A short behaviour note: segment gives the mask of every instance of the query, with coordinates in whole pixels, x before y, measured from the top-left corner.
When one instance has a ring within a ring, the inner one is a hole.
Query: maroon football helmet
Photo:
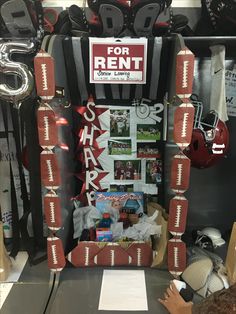
[[[224,157],[228,149],[229,143],[229,133],[226,124],[218,118],[218,114],[214,111],[210,111],[202,120],[202,115],[203,107],[202,103],[197,101],[193,101],[193,105],[195,106],[195,116],[194,127],[192,135],[191,143],[184,151],[185,155],[191,160],[191,166],[198,168],[207,168],[215,164]]]

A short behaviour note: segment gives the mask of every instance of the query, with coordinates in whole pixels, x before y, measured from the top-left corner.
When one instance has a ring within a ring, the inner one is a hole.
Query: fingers
[[[167,305],[166,300],[160,299],[159,297],[158,301],[166,308],[167,308]]]
[[[173,296],[173,292],[171,288],[169,286],[166,291],[166,293],[167,293],[169,297]]]
[[[167,309],[167,311],[171,313],[170,306],[169,302],[166,300],[160,299],[159,297],[158,301]]]
[[[166,293],[164,293],[164,296],[165,300],[168,299],[169,295]]]
[[[167,288],[165,293],[164,294],[164,299],[160,299],[160,297],[158,300],[164,307],[168,309],[169,305],[169,303],[170,303],[172,299],[173,301],[173,297],[174,297],[178,294],[179,296],[179,292],[175,285],[173,281],[171,281],[170,286]],[[169,300],[170,302],[168,302]]]
[[[162,304],[164,305],[165,304],[165,300],[159,298],[158,301]]]
[[[173,293],[176,294],[176,293],[179,294],[179,292],[173,281],[171,281],[170,285],[170,289],[171,288]]]

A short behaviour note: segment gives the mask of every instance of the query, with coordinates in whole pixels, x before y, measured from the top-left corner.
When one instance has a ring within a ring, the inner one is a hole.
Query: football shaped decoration
[[[61,239],[60,239],[57,237],[48,237],[47,240],[47,246],[48,262],[48,266],[50,270],[55,272],[59,272],[64,268],[66,263],[64,253],[64,251]]]
[[[185,47],[177,53],[176,64],[176,93],[179,98],[184,102],[188,102],[189,99],[192,93],[193,82],[194,76],[194,56],[192,52],[186,47]]]
[[[151,247],[147,244],[143,242],[133,242],[128,248],[126,251],[132,258],[132,260],[131,265],[136,266],[150,266],[152,262],[153,257],[153,253]]]
[[[79,242],[77,246],[68,254],[67,259],[76,267],[81,267],[96,266],[95,262],[94,261],[94,257],[98,254],[101,249],[98,245],[97,243],[89,241],[81,241],[83,242]]]
[[[55,118],[55,114],[53,110],[46,106],[40,106],[37,113],[38,132],[39,138],[39,143],[41,147],[45,149],[45,148],[52,149],[57,145],[58,141],[58,135],[57,126]]]
[[[59,171],[58,163],[56,157],[56,156],[53,152],[48,150],[45,150],[41,152],[40,156],[41,172],[41,176],[42,182],[45,187],[50,190],[53,190],[58,189],[61,183],[61,179]]]
[[[117,243],[111,243],[109,242],[106,246],[102,248],[98,254],[94,257],[94,263],[100,266],[123,266],[131,264],[132,259],[128,254],[125,249],[124,249]]]
[[[173,236],[180,236],[185,232],[187,216],[188,206],[188,201],[184,196],[180,195],[178,195],[171,199],[169,206],[168,230]]]
[[[102,248],[97,242],[87,241],[82,241],[68,254],[67,259],[76,267],[103,266],[150,266],[152,262],[153,253],[151,247],[147,243],[141,242],[134,242],[126,249],[121,247],[120,243],[110,242],[106,243]]]
[[[170,273],[176,276],[178,276],[185,270],[186,266],[186,247],[185,243],[178,238],[173,238],[168,241],[168,269]]]
[[[46,100],[50,100],[54,97],[55,93],[55,82],[54,63],[54,59],[48,53],[43,50],[40,50],[37,54],[34,59],[34,66],[35,78],[37,94],[41,99]]]
[[[180,152],[179,154],[175,155],[173,159],[172,160],[171,173],[171,177],[170,186],[173,191],[178,194],[183,193],[187,190],[189,186],[190,168],[191,164],[190,159]]]
[[[174,113],[174,130],[173,132],[174,136],[174,140],[181,150],[184,150],[191,142],[193,129],[194,119],[194,114],[195,110],[193,105],[190,103],[182,103],[181,105],[177,107]]]
[[[49,193],[44,196],[44,209],[45,217],[48,228],[54,232],[60,229],[62,225],[61,208],[61,203],[60,199],[58,195],[54,193]]]

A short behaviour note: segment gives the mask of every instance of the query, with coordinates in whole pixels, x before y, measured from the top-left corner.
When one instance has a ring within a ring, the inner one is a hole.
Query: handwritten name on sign
[[[148,40],[144,38],[138,39],[118,39],[90,38],[90,83],[101,83],[110,84],[114,83],[129,84],[146,84],[147,41]]]

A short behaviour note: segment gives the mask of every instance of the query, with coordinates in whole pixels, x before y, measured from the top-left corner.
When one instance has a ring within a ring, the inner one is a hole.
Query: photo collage
[[[141,106],[109,106],[110,110],[107,111],[101,122],[102,129],[108,131],[106,135],[101,136],[101,146],[105,148],[106,154],[106,158],[101,159],[101,166],[110,173],[103,181],[103,187],[112,192],[136,192],[141,191],[150,194],[158,194],[158,188],[162,183],[162,152],[163,126],[164,106],[161,104],[152,104]]]

